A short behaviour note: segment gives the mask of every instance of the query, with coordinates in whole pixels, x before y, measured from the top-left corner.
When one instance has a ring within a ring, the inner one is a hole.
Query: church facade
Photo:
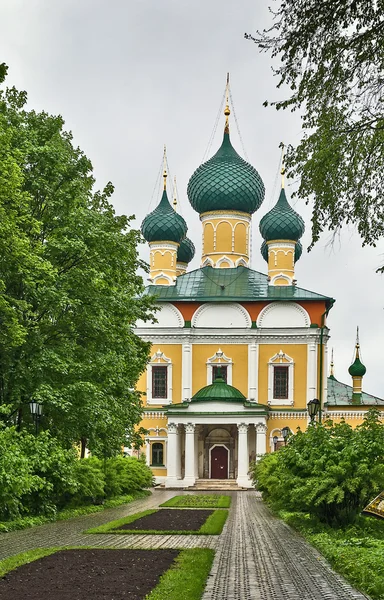
[[[216,154],[193,173],[188,185],[188,197],[193,208],[199,213],[202,227],[202,247],[201,268],[188,272],[188,264],[194,256],[194,244],[187,236],[187,223],[174,209],[168,199],[165,168],[163,194],[159,204],[143,221],[142,232],[150,247],[150,284],[145,292],[155,296],[159,307],[156,323],[137,323],[136,333],[153,345],[147,369],[138,382],[138,389],[143,392],[144,416],[141,424],[147,431],[144,448],[157,482],[171,488],[196,486],[202,480],[232,483],[241,488],[250,488],[249,465],[266,452],[276,451],[284,442],[284,432],[307,428],[309,421],[307,406],[315,397],[321,403],[318,418],[345,419],[355,425],[360,424],[369,405],[379,405],[384,412],[384,401],[362,392],[362,379],[366,369],[360,360],[358,343],[354,362],[350,369],[352,386],[338,382],[332,372],[328,378],[328,338],[327,318],[334,302],[332,298],[298,287],[295,277],[295,265],[302,252],[300,239],[304,231],[304,222],[289,204],[283,183],[277,203],[260,221],[260,231],[263,238],[261,253],[268,266],[266,275],[250,268],[251,219],[264,200],[264,185],[258,172],[238,154],[231,144],[229,129],[229,107],[227,101],[223,142]]]

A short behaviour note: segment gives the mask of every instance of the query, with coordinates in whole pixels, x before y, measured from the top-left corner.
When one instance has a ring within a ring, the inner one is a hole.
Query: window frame
[[[160,364],[162,365],[156,364],[158,365],[152,365],[152,371],[151,369],[152,379],[152,398],[157,400],[158,399],[163,400],[167,398],[168,380],[168,369],[167,365]],[[165,375],[165,379],[164,384],[161,385],[164,387],[164,395],[155,395],[155,374],[160,372],[163,372]]]
[[[172,403],[172,388],[173,384],[172,379],[172,362],[159,348],[152,357],[147,367],[147,377],[146,400],[146,405],[166,405]],[[152,368],[158,366],[167,367],[167,388],[166,397],[162,398],[153,397],[153,379]]]
[[[282,400],[289,400],[289,365],[278,364],[273,366],[273,398],[277,400],[277,399]],[[285,373],[285,380],[282,387],[282,381],[278,381],[277,373]],[[281,387],[281,389],[284,385],[284,395],[281,395],[277,388]]]
[[[164,461],[164,443],[156,441],[157,442],[152,442],[151,447],[151,465],[149,466],[158,467],[163,467],[165,466]],[[162,462],[155,462],[154,459],[154,449],[158,452],[161,452]],[[161,450],[160,448],[154,448],[155,447],[156,446],[161,446]]]
[[[294,406],[294,359],[281,350],[268,360],[268,405],[275,406]],[[278,398],[274,397],[275,388],[274,383],[275,379],[274,368],[277,367],[284,367],[288,369],[288,398]]]

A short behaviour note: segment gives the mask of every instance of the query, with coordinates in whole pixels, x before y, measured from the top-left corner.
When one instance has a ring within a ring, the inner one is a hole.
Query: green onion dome
[[[291,240],[298,241],[303,234],[305,229],[304,222],[301,216],[292,209],[287,200],[284,188],[282,188],[278,201],[274,207],[261,219],[259,227],[262,237],[267,241],[278,240]]]
[[[202,400],[237,401],[241,400],[243,403],[246,399],[245,396],[236,388],[232,386],[227,384],[221,377],[217,377],[213,383],[200,389],[191,399],[192,401],[197,400],[195,401]]]
[[[182,216],[175,211],[169,202],[166,190],[164,190],[160,203],[155,210],[148,214],[142,222],[141,231],[147,242],[164,241],[171,241],[179,243],[185,238],[187,231],[187,226],[185,221]]]
[[[364,376],[366,372],[366,368],[365,366],[360,360],[358,352],[358,348],[355,360],[349,368],[348,371],[351,376],[362,377]]]
[[[195,254],[195,247],[192,241],[187,237],[180,243],[177,254],[177,262],[185,263],[189,263],[193,258]]]
[[[236,152],[231,143],[229,133],[225,131],[222,145],[214,156],[198,168],[191,177],[188,184],[188,198],[193,208],[200,214],[208,211],[225,210],[244,212],[250,214],[254,213],[260,206],[264,199],[265,189],[262,180],[257,171]]]
[[[300,241],[297,241],[295,245],[294,259],[295,263],[299,260],[302,254],[302,245]],[[265,240],[262,244],[260,248],[260,249],[262,256],[267,263],[268,261],[268,246]]]

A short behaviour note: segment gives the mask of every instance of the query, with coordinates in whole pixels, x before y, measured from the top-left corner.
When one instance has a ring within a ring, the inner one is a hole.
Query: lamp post
[[[276,436],[273,436],[274,450],[275,452],[277,448],[278,436],[274,435]]]
[[[287,439],[290,432],[290,429],[286,426],[284,427],[283,427],[281,431],[284,442],[284,446],[285,445],[287,444]]]
[[[315,398],[308,402],[307,407],[308,413],[310,418],[310,422],[313,423],[315,419],[317,414],[319,413],[320,407],[320,403],[319,399]]]
[[[38,434],[38,430],[39,422],[42,416],[42,409],[43,407],[41,403],[33,401],[32,401],[30,402],[29,403],[30,411],[35,424],[36,435]]]

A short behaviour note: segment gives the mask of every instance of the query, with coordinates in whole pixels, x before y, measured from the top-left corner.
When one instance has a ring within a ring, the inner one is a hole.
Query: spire
[[[331,354],[330,371],[330,377],[334,379],[335,379],[334,372],[334,349],[332,348]]]
[[[230,113],[229,102],[229,73],[227,73],[226,92],[225,91],[226,97],[226,105],[224,110],[225,120],[225,124],[224,133],[229,134],[229,117]]]
[[[166,145],[164,145],[163,162],[163,177],[164,185],[163,189],[166,190],[167,169],[167,165],[166,150]]]
[[[176,176],[174,176],[174,190],[173,197],[174,195],[173,202],[173,207],[176,212],[177,208],[177,189],[176,180]]]
[[[285,146],[283,142],[281,142],[280,147],[282,148],[281,165],[281,188],[284,189],[285,187]]]
[[[352,378],[353,384],[352,404],[361,404],[362,383],[362,379],[366,372],[366,366],[361,362],[360,357],[359,330],[357,326],[357,331],[355,349],[355,359],[349,368],[348,371]]]

